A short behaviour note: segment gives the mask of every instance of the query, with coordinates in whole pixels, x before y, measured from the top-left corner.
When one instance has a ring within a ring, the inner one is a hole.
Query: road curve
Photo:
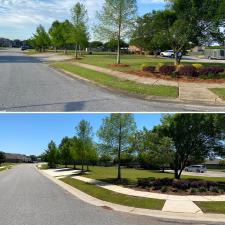
[[[206,111],[225,111],[225,107],[209,107],[184,104],[178,104],[165,102],[147,101],[114,93],[99,87],[95,86],[83,81],[65,76],[65,75],[50,68],[46,65],[36,58],[25,55],[18,50],[9,49],[7,50],[0,50],[0,111],[19,112],[74,112],[78,111],[93,112],[160,112]]]
[[[141,216],[130,215],[130,214],[117,212],[90,205],[76,198],[42,175],[35,169],[33,165],[21,165],[4,172],[0,172],[0,225],[153,225],[198,224],[198,223],[171,221],[164,221],[160,219]]]

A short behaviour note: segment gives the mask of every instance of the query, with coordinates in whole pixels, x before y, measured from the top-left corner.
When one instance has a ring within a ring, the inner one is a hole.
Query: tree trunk
[[[57,53],[57,47],[55,47],[55,53]]]
[[[118,39],[118,44],[117,57],[117,64],[120,64],[121,62],[121,57],[120,44],[120,36]]]
[[[75,49],[75,58],[77,61],[78,57],[78,44],[76,44]]]
[[[69,165],[65,164],[65,168],[69,167],[67,166]]]
[[[119,139],[118,154],[118,180],[121,180],[121,161],[120,163],[121,159],[121,134],[122,126],[121,128],[121,123],[120,121],[120,126]]]
[[[74,161],[74,166],[73,168],[75,171],[76,167],[76,163]]]

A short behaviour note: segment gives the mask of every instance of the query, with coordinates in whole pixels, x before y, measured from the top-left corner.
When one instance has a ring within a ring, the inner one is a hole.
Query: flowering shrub
[[[147,64],[143,64],[141,67],[142,71],[147,72],[155,72],[156,68],[157,67],[146,65]]]
[[[176,71],[176,67],[174,66],[169,65],[165,65],[161,67],[160,66],[159,71],[160,73],[166,75],[171,75]]]
[[[193,76],[193,77],[198,75],[196,68],[192,66],[184,66],[180,68],[178,72],[179,72],[179,75],[188,76]]]
[[[222,73],[224,72],[224,68],[220,67],[202,67],[204,68],[200,68],[198,71],[200,75],[205,75],[207,76],[211,74],[214,75],[218,75],[216,74]]]
[[[201,64],[192,64],[193,67],[198,70],[199,69],[200,69],[204,66]]]

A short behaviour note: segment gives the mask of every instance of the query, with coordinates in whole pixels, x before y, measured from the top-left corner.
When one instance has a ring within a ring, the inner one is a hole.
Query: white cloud
[[[31,29],[33,33],[36,26],[42,24],[48,28],[54,20],[58,19],[59,20],[69,19],[71,7],[79,1],[85,4],[88,10],[90,24],[93,24],[95,20],[96,11],[100,9],[104,1],[105,0],[0,0],[0,36],[4,35],[4,30],[8,30],[12,33],[14,28],[16,33],[16,31],[23,32],[23,37],[25,37],[25,33],[27,33],[26,36],[31,34]],[[164,2],[164,0],[138,0],[138,4],[146,5],[155,4]]]

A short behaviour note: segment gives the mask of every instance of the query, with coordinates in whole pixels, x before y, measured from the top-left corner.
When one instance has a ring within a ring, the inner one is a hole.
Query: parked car
[[[159,54],[163,57],[169,57],[174,58],[175,56],[175,54],[173,50],[168,50],[163,52],[162,52]]]
[[[162,53],[161,51],[160,56],[165,57],[175,58],[175,52],[172,50],[168,50],[163,52]],[[180,51],[178,54],[178,57],[182,57],[183,55],[182,51],[181,53]]]
[[[21,49],[23,51],[30,49],[30,47],[28,46],[22,46]]]
[[[207,169],[205,165],[192,165],[185,168],[186,173],[187,172],[203,173],[207,172]]]

